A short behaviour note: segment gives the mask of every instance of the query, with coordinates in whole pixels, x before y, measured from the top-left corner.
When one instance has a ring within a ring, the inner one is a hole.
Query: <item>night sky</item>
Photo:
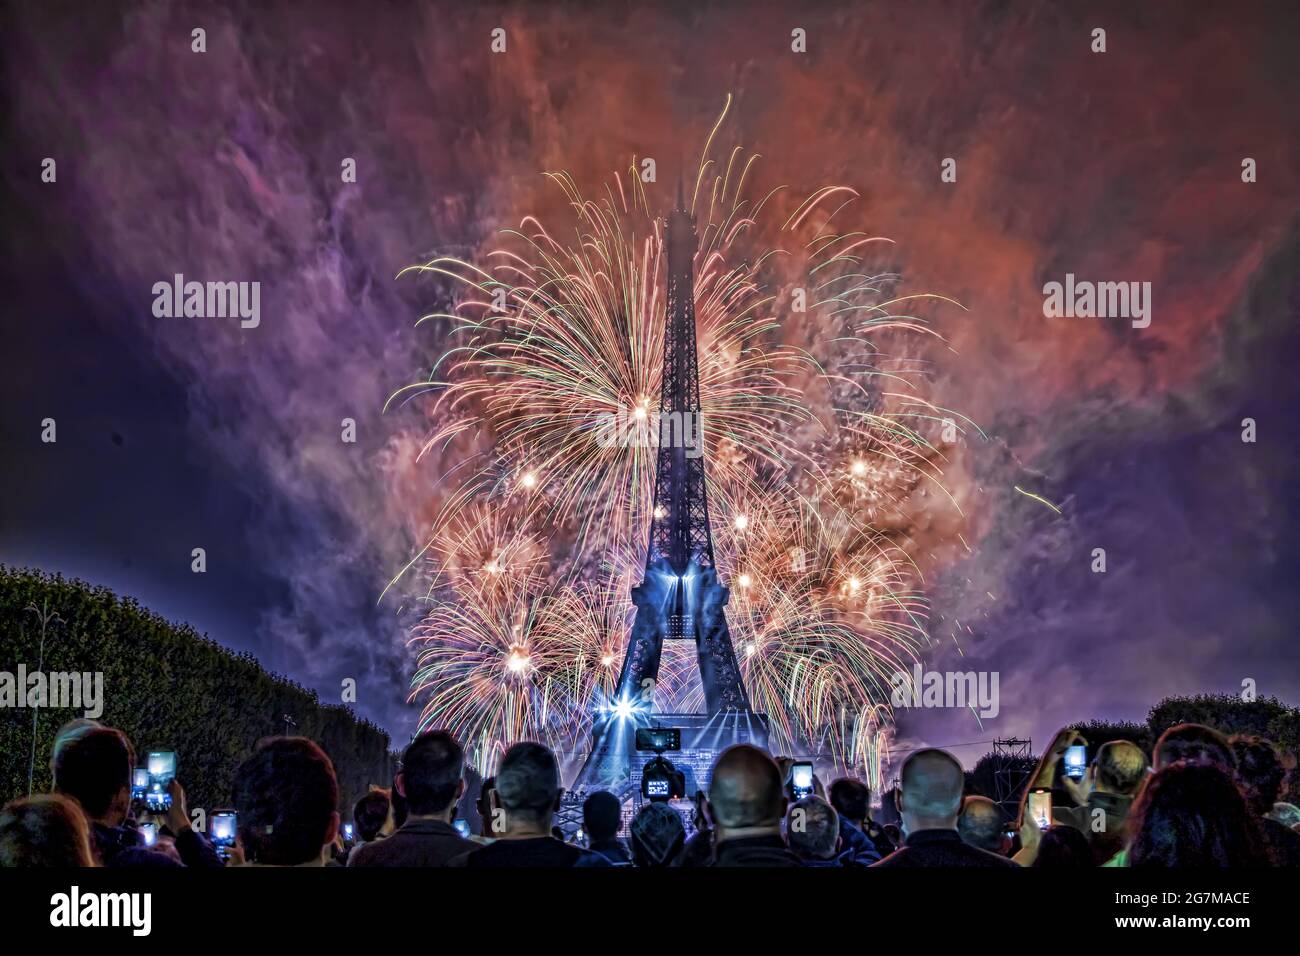
[[[1038,747],[1061,723],[1094,717],[1139,719],[1166,694],[1237,691],[1251,677],[1263,693],[1300,705],[1297,616],[1300,354],[1300,8],[1292,3],[885,3],[806,10],[765,4],[484,4],[10,4],[3,13],[3,374],[0,378],[0,561],[62,572],[109,586],[335,699],[342,677],[359,680],[358,710],[404,740],[413,727],[403,623],[378,592],[409,556],[435,469],[410,463],[425,426],[411,408],[380,414],[386,396],[427,370],[439,349],[436,328],[413,328],[434,293],[395,274],[435,250],[467,254],[526,214],[558,208],[542,171],[564,169],[593,188],[636,156],[657,155],[662,178],[697,154],[728,93],[735,97],[727,135],[761,154],[765,175],[805,192],[832,181],[858,189],[860,227],[895,240],[892,263],[909,284],[964,303],[934,320],[952,348],[932,366],[935,390],[984,429],[949,473],[965,515],[960,525],[917,514],[937,645],[928,666],[1000,672],[1002,713],[981,727],[967,711],[902,714],[899,746],[1032,735]],[[174,275],[262,282],[262,325],[245,331],[234,319],[155,319],[151,286]],[[1042,285],[1070,272],[1084,279],[1152,282],[1153,322],[1043,317]],[[508,53],[489,53],[490,30],[508,29]],[[808,30],[808,54],[790,53],[791,28]],[[357,159],[358,183],[339,183],[341,158]],[[341,418],[357,419],[358,443],[339,443]],[[207,549],[208,573],[190,573],[191,548]],[[958,159],[958,182],[940,182],[941,158]],[[40,443],[44,417],[58,420],[58,444]],[[57,183],[41,183],[42,158],[57,158]],[[207,53],[190,52],[192,28],[207,29]],[[1107,29],[1107,53],[1090,52],[1092,28]],[[1095,547],[1107,549],[1107,574],[1089,570]],[[1258,182],[1241,182],[1242,158],[1257,160]],[[1061,514],[1012,490],[1016,484],[1060,506]],[[1240,441],[1244,417],[1257,421],[1258,442]],[[968,762],[988,748],[956,750]]]

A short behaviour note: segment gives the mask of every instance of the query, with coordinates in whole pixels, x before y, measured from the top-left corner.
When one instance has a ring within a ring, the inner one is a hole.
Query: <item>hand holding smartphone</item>
[[[237,838],[237,813],[232,810],[215,810],[209,820],[209,838],[218,854],[223,860],[228,859],[230,850],[235,847]]]
[[[1085,775],[1087,767],[1087,750],[1084,744],[1074,744],[1067,748],[1064,755],[1064,775],[1076,781],[1082,779]]]
[[[145,797],[147,807],[153,812],[165,812],[171,808],[171,796],[167,788],[176,774],[176,753],[172,751],[153,751],[148,753],[145,770],[147,787]]]
[[[1052,809],[1051,792],[1047,790],[1036,790],[1029,794],[1027,808],[1030,816],[1040,829],[1045,829],[1052,824]]]
[[[147,767],[138,767],[133,770],[132,776],[131,799],[134,801],[143,801],[145,800],[149,782]]]
[[[802,761],[793,764],[791,774],[791,784],[796,801],[812,794],[814,789],[813,774],[813,766],[812,762]]]

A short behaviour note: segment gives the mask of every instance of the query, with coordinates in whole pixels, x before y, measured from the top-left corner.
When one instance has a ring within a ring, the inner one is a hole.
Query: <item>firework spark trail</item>
[[[562,238],[528,216],[477,264],[443,257],[403,271],[439,278],[451,286],[456,307],[420,318],[451,325],[451,342],[427,379],[398,390],[392,402],[424,401],[432,424],[422,452],[458,461],[439,487],[431,537],[397,577],[419,576],[431,609],[411,636],[419,654],[411,696],[424,702],[420,727],[448,726],[467,740],[485,772],[508,743],[531,736],[571,753],[585,739],[593,703],[611,691],[626,648],[632,584],[639,580],[652,503],[663,348],[663,236],[635,164],[596,200],[586,200],[567,173],[550,174],[572,212],[571,234]],[[924,363],[905,343],[935,336],[921,318],[896,311],[943,296],[888,296],[898,276],[865,270],[867,251],[889,239],[834,231],[831,220],[858,196],[848,187],[824,187],[796,205],[776,232],[789,242],[764,247],[758,238],[764,210],[781,202],[784,186],[752,199],[747,188],[755,158],[735,147],[720,168],[708,157],[716,126],[704,150],[692,198],[700,231],[695,290],[708,488],[721,573],[732,589],[729,619],[751,700],[772,718],[774,747],[817,747],[877,780],[890,726],[889,676],[909,668],[928,642],[923,581],[909,554],[908,514],[920,489],[933,489],[960,510],[942,482],[946,447],[971,424],[923,396]],[[693,655],[668,643],[659,680],[658,709],[697,709],[701,702]],[[807,286],[806,313],[784,302],[785,290]],[[795,345],[801,324],[811,322],[816,346]]]
[[[1013,490],[1022,495],[1045,505],[1057,514],[1062,514],[1062,509],[1040,495],[1025,490],[1016,485]]]

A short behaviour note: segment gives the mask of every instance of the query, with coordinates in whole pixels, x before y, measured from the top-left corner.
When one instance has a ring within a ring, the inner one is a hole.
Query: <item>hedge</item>
[[[28,608],[46,608],[62,619],[48,627],[44,648],[43,672],[103,672],[103,709],[99,721],[125,731],[140,755],[155,748],[178,752],[178,774],[192,809],[230,806],[233,771],[261,738],[285,733],[284,715],[290,715],[297,724],[290,732],[316,740],[331,757],[339,779],[341,812],[350,817],[351,805],[372,785],[388,785],[393,767],[388,734],[343,706],[322,703],[314,692],[262,669],[251,655],[229,651],[188,625],[169,622],[129,598],[121,598],[108,589],[38,571],[0,566],[0,670],[15,674],[20,663],[30,672],[37,670],[41,627],[39,615]],[[35,792],[50,790],[49,754],[57,729],[82,711],[0,707],[0,802],[26,794],[34,712],[36,716]]]

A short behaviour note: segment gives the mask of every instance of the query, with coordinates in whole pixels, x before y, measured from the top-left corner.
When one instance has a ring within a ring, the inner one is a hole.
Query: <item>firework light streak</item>
[[[585,744],[593,705],[615,685],[631,621],[630,588],[642,574],[652,503],[664,330],[663,228],[634,165],[589,201],[566,173],[547,174],[566,199],[573,219],[561,235],[530,216],[476,263],[441,256],[403,272],[439,280],[453,305],[419,320],[444,324],[449,344],[426,379],[397,390],[388,404],[421,402],[432,423],[420,455],[454,463],[438,481],[431,536],[394,581],[417,577],[429,609],[410,637],[419,655],[411,696],[423,704],[420,728],[447,726],[464,739],[471,758],[486,773],[509,743],[531,737],[571,755]],[[888,296],[899,277],[867,270],[868,253],[889,239],[834,231],[831,221],[858,197],[848,186],[824,187],[778,217],[784,186],[753,196],[747,186],[755,159],[736,146],[721,165],[708,158],[712,133],[696,177],[693,203],[699,231],[695,289],[708,490],[720,571],[733,591],[727,617],[755,709],[771,715],[775,750],[820,749],[878,782],[890,724],[889,677],[910,667],[928,641],[921,574],[908,555],[907,515],[917,494],[943,495],[944,426],[966,432],[969,422],[923,398],[924,364],[906,343],[937,334],[908,309],[939,296]],[[658,686],[657,710],[698,709],[702,702],[692,649],[667,642]],[[780,244],[760,245],[767,212],[773,212]],[[802,312],[789,297],[797,286],[807,298]]]
[[[1061,514],[1062,512],[1060,508],[1045,498],[1035,493],[1029,492],[1016,485],[1013,490],[1024,496],[1037,501],[1045,505],[1056,513]]]

